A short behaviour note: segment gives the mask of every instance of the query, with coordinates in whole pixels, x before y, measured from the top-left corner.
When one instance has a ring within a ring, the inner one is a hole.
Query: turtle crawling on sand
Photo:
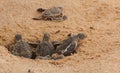
[[[46,33],[45,32],[43,39],[38,45],[36,51],[37,58],[43,59],[42,58],[44,59],[48,57],[49,59],[50,57],[54,52],[54,47],[52,43],[50,41],[50,34]]]
[[[45,20],[58,21],[63,21],[67,19],[67,16],[63,15],[62,10],[63,12],[63,8],[61,7],[53,7],[49,9],[45,9],[41,8],[37,9],[37,12],[42,13],[41,16],[40,16],[37,18],[33,18],[33,20]]]
[[[62,44],[59,46],[58,47],[56,50],[56,53],[61,54],[65,55],[63,56],[68,56],[74,53],[76,53],[77,43],[78,40],[83,39],[86,37],[83,33],[79,33],[78,35],[70,35],[70,37],[68,39],[64,40]]]
[[[26,58],[31,58],[32,54],[32,51],[28,43],[27,43],[23,40],[21,35],[20,34],[16,34],[15,37],[15,44],[13,44],[9,47],[9,51],[13,54],[17,56],[22,56]]]

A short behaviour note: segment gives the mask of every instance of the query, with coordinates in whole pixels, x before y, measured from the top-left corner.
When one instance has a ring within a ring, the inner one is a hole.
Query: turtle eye
[[[48,13],[45,13],[44,16],[48,16]]]
[[[47,15],[49,14],[44,14]]]
[[[45,13],[44,16],[49,16],[51,14],[49,13]]]

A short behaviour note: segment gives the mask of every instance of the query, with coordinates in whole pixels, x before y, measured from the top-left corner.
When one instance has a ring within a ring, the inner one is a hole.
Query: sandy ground
[[[120,0],[0,0],[0,53],[0,73],[120,73]],[[76,34],[80,32],[86,33],[87,37],[84,41],[79,41],[79,44],[81,44],[78,48],[78,53],[72,56],[64,58],[65,59],[55,61],[53,60],[37,60],[39,59],[33,60],[27,59],[20,57],[12,56],[4,46],[6,46],[12,42],[13,42],[14,36],[17,32],[18,33],[22,34],[24,39],[27,41],[34,41],[40,39],[42,39],[43,35],[44,32],[49,32],[51,35],[51,40],[56,40],[60,41],[65,39],[68,33],[72,33]],[[35,21],[31,19],[34,17],[39,16],[39,15],[36,11],[36,9],[40,7],[47,8],[51,7],[53,6],[62,6],[64,9],[64,14],[68,16],[67,20],[62,22],[40,21]],[[60,29],[60,33],[56,34],[54,33]],[[90,28],[92,27],[93,29]]]

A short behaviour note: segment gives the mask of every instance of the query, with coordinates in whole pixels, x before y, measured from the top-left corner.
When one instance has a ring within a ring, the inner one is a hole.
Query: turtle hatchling
[[[36,50],[36,54],[38,57],[41,56],[40,58],[50,56],[54,53],[54,47],[52,43],[50,41],[50,34],[49,33],[45,33],[43,39],[40,43],[40,45],[39,43]]]
[[[74,53],[76,53],[77,43],[78,40],[83,39],[87,36],[86,35],[82,33],[77,34],[79,35],[70,35],[70,37],[68,39],[64,40],[62,44],[59,46],[58,47],[56,50],[56,53],[61,54],[65,55],[63,56],[68,56]]]
[[[20,34],[16,34],[15,37],[15,44],[13,44],[9,47],[9,51],[13,54],[17,56],[22,56],[26,58],[31,58],[32,54],[32,51],[28,43],[27,43],[23,40],[21,35]]]
[[[63,15],[62,11],[63,13],[63,8],[61,7],[52,7],[48,9],[45,9],[41,8],[37,9],[37,12],[41,13],[41,16],[37,17],[38,18],[33,18],[33,20],[45,20],[58,21],[63,21],[67,19],[67,16]]]

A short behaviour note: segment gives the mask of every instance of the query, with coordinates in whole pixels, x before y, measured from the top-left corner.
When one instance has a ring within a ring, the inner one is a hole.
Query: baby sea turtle
[[[39,56],[46,57],[47,56],[51,56],[54,52],[54,47],[50,41],[50,34],[46,33],[45,32],[43,39],[38,45],[36,51],[36,55]]]
[[[63,56],[68,56],[72,54],[72,53],[76,53],[77,41],[80,39],[84,39],[86,36],[82,33],[77,34],[79,35],[71,35],[68,39],[64,40],[62,44],[59,46],[58,47],[56,50],[56,53],[61,54],[65,55]]]
[[[37,18],[33,18],[33,20],[49,20],[54,21],[52,20],[58,21],[62,21],[67,19],[67,16],[63,15],[62,10],[63,12],[63,8],[61,7],[53,7],[49,9],[43,9],[41,8],[37,9],[37,12],[39,12],[43,14],[41,16]]]
[[[20,34],[16,34],[15,37],[15,44],[14,44],[9,47],[9,51],[13,54],[17,56],[22,56],[27,58],[31,58],[32,54],[32,51],[28,43],[27,43],[23,40],[21,35]]]
[[[52,56],[48,55],[44,57],[42,56],[40,56],[40,47],[41,43],[40,45],[40,40],[35,41],[37,42],[28,42],[28,43],[31,47],[33,51],[32,58],[32,59],[36,59],[34,58],[39,59],[49,60],[52,59],[59,59],[61,57],[57,55]],[[54,47],[54,53],[55,51],[55,50],[57,47],[58,46],[61,44],[57,41],[53,41],[51,42]],[[58,56],[58,57],[57,58],[57,56]]]

